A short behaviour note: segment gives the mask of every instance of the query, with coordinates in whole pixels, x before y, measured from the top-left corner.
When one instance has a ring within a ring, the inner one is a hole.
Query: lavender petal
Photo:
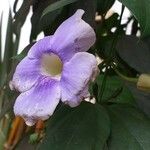
[[[61,91],[62,95],[61,99],[63,103],[64,102],[68,104],[72,107],[79,105],[83,98],[87,96],[89,94],[88,91],[88,87],[90,80],[94,79],[93,78],[93,74],[95,77],[95,73],[98,69],[96,60],[95,56],[86,52],[79,52],[72,57],[70,61],[64,64],[64,67],[61,80]]]
[[[48,78],[43,78],[38,81],[38,84],[32,88],[30,90],[20,94],[15,103],[14,108],[15,115],[23,117],[27,125],[31,126],[35,124],[37,120],[45,120],[49,118],[53,113],[55,109],[59,102],[60,98],[60,89],[59,82],[55,80],[53,80],[47,77]]]
[[[96,38],[94,30],[93,31],[92,27],[83,20],[82,19],[84,12],[84,11],[80,9],[76,11],[76,13],[61,24],[56,31],[53,36],[51,42],[52,49],[55,50],[62,59],[64,61],[68,61],[76,52],[87,51],[95,42]]]
[[[38,79],[40,75],[40,63],[38,59],[31,59],[27,57],[26,57],[18,64],[14,74],[13,77],[12,81],[10,81],[10,87],[11,89],[15,89],[21,92],[23,92],[29,89],[35,84]]]

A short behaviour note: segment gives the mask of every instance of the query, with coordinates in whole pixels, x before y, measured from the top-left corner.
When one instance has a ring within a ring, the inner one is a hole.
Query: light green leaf
[[[121,2],[128,8],[129,8],[129,9],[138,21],[140,24],[142,32],[142,36],[145,37],[150,35],[150,16],[149,18],[150,14],[150,0],[118,0]]]
[[[120,105],[109,105],[111,106],[107,106],[108,111],[110,115],[110,118],[112,125],[111,133],[110,138],[108,143],[109,149],[110,150],[149,150],[150,148],[150,119],[138,110],[132,107]]]
[[[110,124],[108,116],[105,110],[102,106],[92,104],[85,102],[84,101],[81,105],[75,108],[71,108],[66,106],[61,107],[52,117],[49,122],[47,127],[45,140],[43,138],[43,142],[39,147],[40,150],[52,149],[53,150],[103,150],[103,148],[109,135],[110,128]]]

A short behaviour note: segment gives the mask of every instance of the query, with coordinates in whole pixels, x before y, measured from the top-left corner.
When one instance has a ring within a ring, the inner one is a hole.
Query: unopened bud
[[[137,84],[137,88],[141,90],[150,92],[150,74],[141,74],[139,77]]]

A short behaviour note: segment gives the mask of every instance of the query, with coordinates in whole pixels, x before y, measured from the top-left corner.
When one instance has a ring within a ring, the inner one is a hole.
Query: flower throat
[[[42,57],[41,63],[42,71],[43,74],[53,77],[60,76],[62,71],[63,65],[63,64],[60,58],[56,55],[52,53],[53,54],[44,54]]]

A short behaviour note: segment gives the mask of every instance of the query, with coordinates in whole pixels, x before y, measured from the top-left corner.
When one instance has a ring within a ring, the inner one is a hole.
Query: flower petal
[[[28,53],[28,57],[31,58],[41,58],[42,54],[45,53],[51,53],[52,52],[51,45],[51,40],[52,36],[47,36],[42,39],[36,42],[31,48]]]
[[[26,57],[18,64],[13,77],[12,81],[10,81],[10,87],[11,89],[15,89],[21,92],[23,92],[31,88],[36,82],[40,75],[39,73],[40,71],[40,63],[38,59],[31,59],[27,57]]]
[[[86,52],[79,52],[74,55],[69,62],[65,63],[64,66],[61,81],[61,97],[62,102],[68,103],[71,107],[75,107],[75,106],[79,105],[79,104],[83,98],[83,97],[87,97],[88,93],[88,89],[89,81],[92,80],[93,80],[93,76],[95,76],[95,71],[96,73],[98,69],[96,60],[95,56]]]
[[[92,27],[83,20],[82,19],[84,12],[84,11],[80,9],[78,10],[77,10],[75,14],[62,23],[58,28],[54,34],[51,42],[52,46],[52,49],[56,51],[64,61],[68,61],[76,52],[87,51],[95,42],[96,38],[94,30],[93,31]]]
[[[60,91],[59,82],[55,80],[51,80],[51,79],[47,77],[40,80],[37,85],[30,89],[30,90],[23,93],[18,97],[15,103],[14,108],[15,115],[23,117],[27,125],[31,126],[35,124],[37,120],[45,120],[49,118],[53,113],[55,109],[59,102],[60,96]]]

